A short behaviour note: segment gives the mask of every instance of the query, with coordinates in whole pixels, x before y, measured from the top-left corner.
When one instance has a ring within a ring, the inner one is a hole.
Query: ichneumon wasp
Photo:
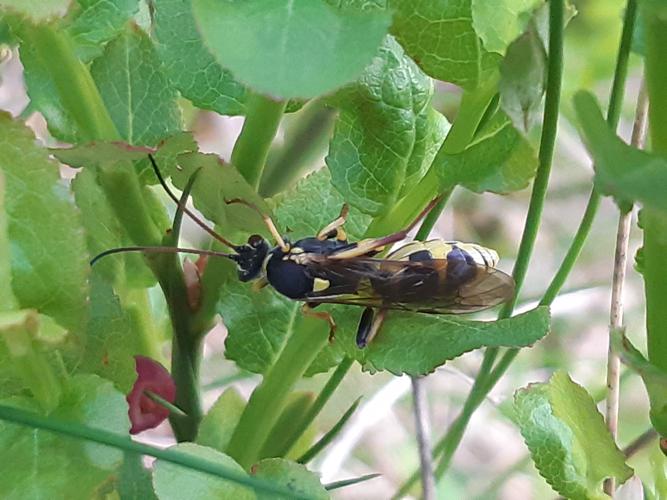
[[[153,156],[149,155],[152,168],[165,191],[189,217],[217,240],[231,249],[233,253],[172,247],[125,247],[108,250],[95,257],[90,264],[107,255],[123,252],[189,253],[222,257],[235,261],[240,281],[256,281],[260,286],[269,285],[288,298],[304,302],[303,313],[327,320],[332,336],[336,326],[330,313],[312,311],[317,306],[325,303],[364,306],[355,341],[360,349],[365,347],[379,331],[389,309],[438,314],[459,314],[479,311],[509,300],[514,295],[514,280],[495,267],[498,261],[497,252],[475,244],[438,240],[410,242],[391,252],[384,258],[375,257],[386,247],[402,240],[438,201],[433,200],[407,228],[387,236],[349,242],[344,227],[348,214],[348,206],[344,205],[338,217],[313,236],[293,242],[281,235],[270,217],[245,200],[235,199],[226,202],[244,204],[258,212],[275,241],[273,248],[261,235],[251,235],[245,244],[237,245],[223,238],[183,205],[166,183]]]

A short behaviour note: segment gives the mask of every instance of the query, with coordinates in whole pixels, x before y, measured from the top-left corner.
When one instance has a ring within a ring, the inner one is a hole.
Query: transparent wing
[[[313,276],[330,283],[329,288],[308,294],[305,300],[311,303],[337,303],[429,313],[445,313],[454,314],[476,312],[502,303],[513,297],[515,285],[512,278],[498,269],[458,260],[434,259],[418,261],[405,261],[361,257],[339,260],[320,255],[309,255],[305,264]]]

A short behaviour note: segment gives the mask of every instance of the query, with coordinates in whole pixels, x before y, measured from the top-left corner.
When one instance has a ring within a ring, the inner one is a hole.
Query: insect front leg
[[[329,342],[332,342],[335,336],[335,332],[337,327],[335,322],[333,318],[330,313],[323,311],[314,311],[314,309],[318,304],[304,303],[301,309],[304,316],[313,317],[327,322],[329,326]]]
[[[320,231],[317,235],[317,240],[326,240],[335,237],[337,241],[346,242],[347,240],[347,235],[343,227],[347,220],[349,212],[349,207],[347,204],[343,204],[339,217],[320,230]]]
[[[359,324],[356,339],[357,347],[361,349],[365,348],[377,334],[381,327],[387,315],[387,309],[380,309],[376,315],[373,308],[367,307],[362,314]]]

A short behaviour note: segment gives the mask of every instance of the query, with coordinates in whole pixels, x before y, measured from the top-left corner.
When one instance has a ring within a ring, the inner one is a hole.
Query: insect
[[[269,285],[287,298],[305,302],[302,308],[304,314],[327,320],[332,336],[335,329],[335,322],[329,313],[313,309],[321,304],[345,304],[365,307],[359,324],[356,341],[359,348],[365,347],[378,332],[389,310],[398,310],[437,314],[458,314],[479,311],[509,300],[514,295],[514,280],[495,267],[498,261],[497,252],[475,244],[439,240],[415,241],[405,244],[382,258],[376,257],[385,248],[404,239],[410,231],[438,200],[432,201],[407,228],[387,236],[349,242],[344,227],[349,212],[347,205],[343,206],[339,216],[319,231],[317,235],[292,242],[280,233],[269,216],[247,201],[236,199],[226,202],[245,204],[259,213],[275,241],[272,247],[261,235],[251,235],[245,244],[235,245],[219,235],[181,204],[165,182],[153,157],[149,155],[155,173],[170,197],[199,225],[234,252],[230,253],[169,247],[126,247],[107,250],[93,259],[93,263],[103,256],[126,251],[155,252],[180,252],[224,257],[235,261],[240,281],[256,281],[260,286]]]

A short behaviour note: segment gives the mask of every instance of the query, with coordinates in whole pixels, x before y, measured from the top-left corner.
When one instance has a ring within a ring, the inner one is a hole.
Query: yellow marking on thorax
[[[317,292],[325,290],[330,286],[330,282],[331,281],[315,277],[314,280],[313,287],[313,291]]]

